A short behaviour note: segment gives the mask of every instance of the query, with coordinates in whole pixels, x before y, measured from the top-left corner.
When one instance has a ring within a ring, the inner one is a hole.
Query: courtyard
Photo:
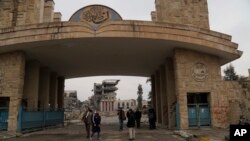
[[[86,132],[83,123],[79,122],[77,123],[72,123],[67,126],[63,127],[49,129],[41,131],[30,133],[25,134],[19,137],[8,139],[3,139],[1,140],[8,141],[86,141],[90,140],[86,138]],[[153,130],[149,130],[145,124],[144,124],[142,128],[140,129],[136,129],[136,141],[146,141],[144,140],[151,141],[168,141],[166,140],[173,141],[181,141],[186,140],[177,135],[174,135],[172,131],[168,130],[161,129]],[[126,128],[122,131],[118,131],[118,125],[116,124],[103,124],[101,128],[101,140],[106,141],[124,141],[128,140],[128,131]],[[93,141],[97,140],[97,136],[93,136]]]

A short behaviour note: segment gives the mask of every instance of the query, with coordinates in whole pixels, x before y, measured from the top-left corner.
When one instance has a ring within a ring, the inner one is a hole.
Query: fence
[[[33,110],[20,108],[19,112],[18,123],[18,131],[21,132],[25,131],[26,130],[30,130],[35,129],[42,128],[50,126],[53,126],[61,124],[63,125],[64,123],[64,110],[60,110],[56,109],[56,110],[49,109],[37,110]]]

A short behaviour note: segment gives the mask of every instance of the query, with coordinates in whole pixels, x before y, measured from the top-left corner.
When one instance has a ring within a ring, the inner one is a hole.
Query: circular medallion
[[[193,78],[197,81],[205,81],[208,76],[208,72],[207,68],[205,64],[198,62],[200,63],[195,63],[192,70],[192,74]]]
[[[89,5],[79,10],[71,16],[70,20],[68,21],[79,22],[87,23],[90,25],[95,29],[101,24],[108,21],[121,21],[122,19],[120,15],[114,10],[106,6],[100,5]]]

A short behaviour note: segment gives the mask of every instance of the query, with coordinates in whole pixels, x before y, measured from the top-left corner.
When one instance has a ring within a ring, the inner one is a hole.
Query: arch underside
[[[0,38],[0,53],[15,51],[24,51],[28,60],[37,60],[43,65],[51,69],[68,78],[104,75],[119,75],[142,76],[150,76],[159,66],[165,62],[167,58],[174,56],[174,50],[180,48],[213,55],[220,58],[221,65],[241,57],[241,52],[237,50],[237,45],[231,42],[230,36],[209,31],[201,31],[194,28],[159,24],[153,24],[150,22],[125,21],[123,22],[109,22],[102,25],[97,31],[93,31],[86,25],[71,22],[34,25],[10,29],[1,29],[0,34],[9,36],[1,36],[6,38]],[[15,35],[11,33],[15,31]]]

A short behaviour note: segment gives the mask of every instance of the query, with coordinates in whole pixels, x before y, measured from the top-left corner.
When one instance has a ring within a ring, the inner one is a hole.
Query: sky
[[[244,52],[241,58],[237,60],[232,62],[237,74],[241,75],[248,76],[248,70],[250,67],[250,0],[208,0],[209,13],[210,27],[211,30],[227,34],[232,36],[232,41],[239,44],[239,48],[238,49]],[[151,17],[150,13],[155,10],[154,0],[55,0],[55,11],[62,13],[62,21],[68,21],[71,16],[78,10],[88,5],[93,4],[101,4],[110,7],[116,11],[121,15],[123,19],[128,20],[143,20],[150,21]],[[93,94],[92,90],[94,83],[100,83],[106,79],[117,79],[121,80],[118,85],[117,98],[124,99],[135,99],[137,96],[137,90],[138,84],[142,84],[144,92],[143,97],[147,100],[147,95],[150,90],[150,84],[146,83],[147,78],[141,77],[110,76],[100,76],[98,77],[93,77],[79,78],[66,80],[65,86],[65,90],[77,90],[79,99],[81,100],[85,100]],[[229,64],[227,64],[222,67],[222,71],[223,69]]]

